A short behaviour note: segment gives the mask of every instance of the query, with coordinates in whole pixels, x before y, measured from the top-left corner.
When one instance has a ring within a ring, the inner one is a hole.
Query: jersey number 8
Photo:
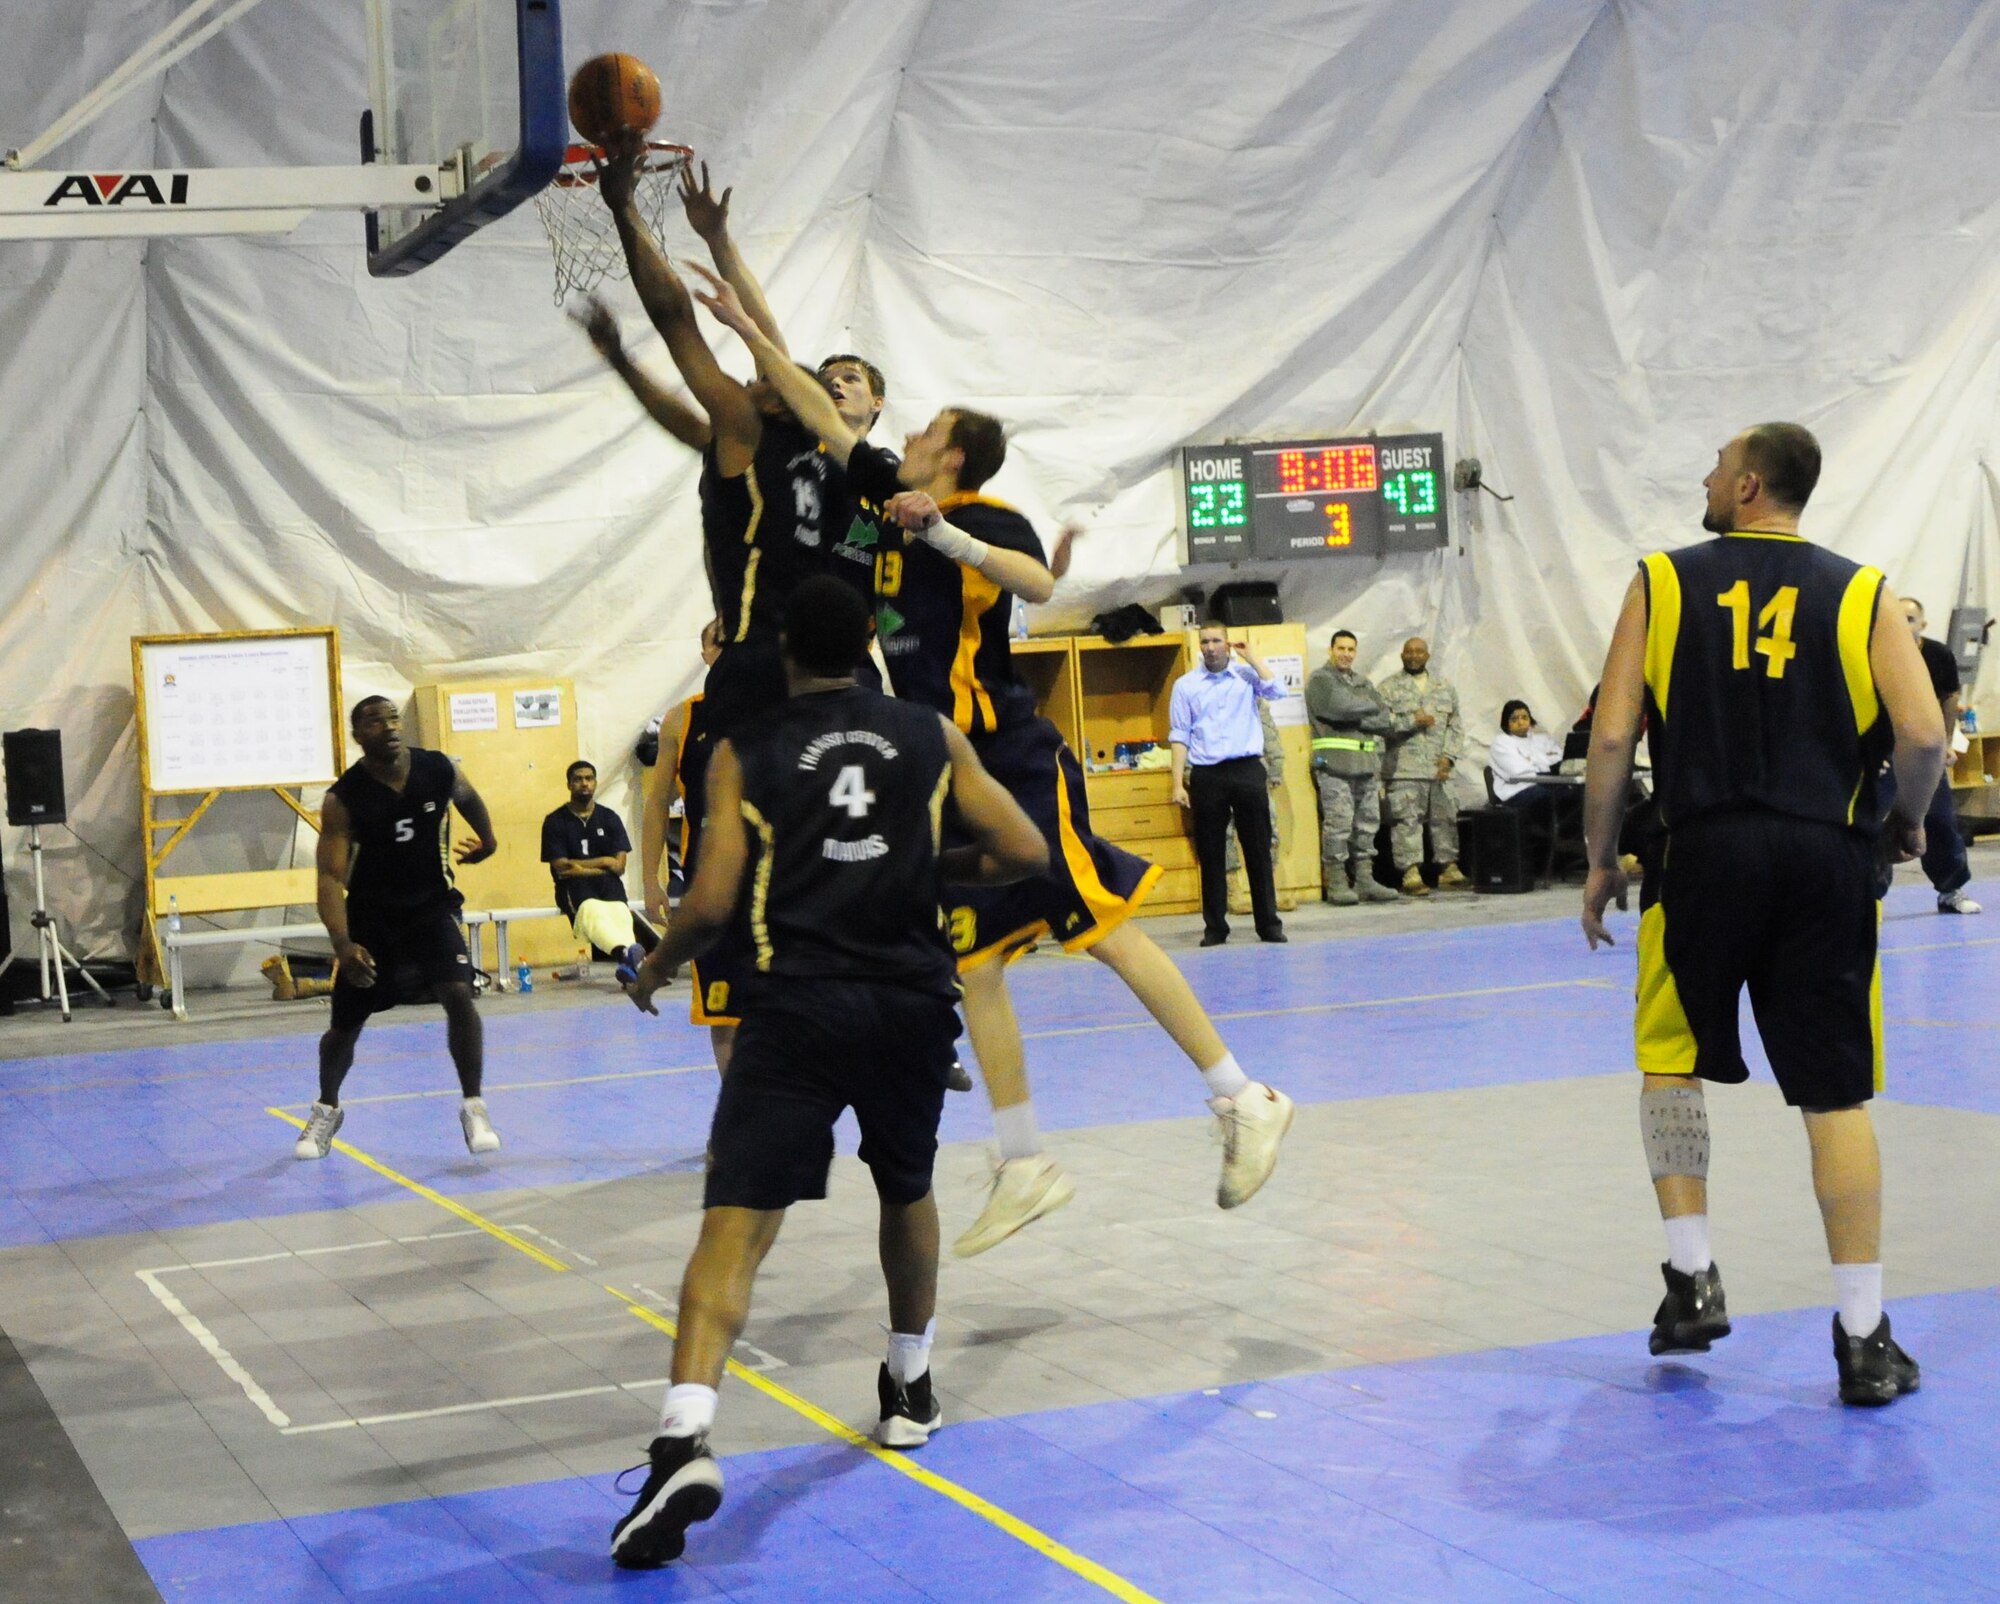
[[[1781,586],[1769,602],[1757,613],[1756,622],[1761,629],[1768,626],[1771,633],[1757,637],[1754,650],[1767,658],[1766,675],[1776,680],[1784,676],[1788,662],[1796,656],[1797,648],[1791,637],[1799,593],[1797,586]],[[1748,580],[1741,580],[1716,597],[1717,605],[1730,612],[1732,627],[1732,667],[1740,671],[1752,667],[1750,630],[1752,601]]]

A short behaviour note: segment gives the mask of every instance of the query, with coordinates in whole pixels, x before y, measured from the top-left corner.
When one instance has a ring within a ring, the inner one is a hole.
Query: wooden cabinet
[[[1963,833],[1969,835],[2000,831],[2000,735],[1973,735],[1968,737],[1968,751],[1955,755],[1950,777],[1956,809]]]
[[[553,883],[547,866],[540,861],[541,822],[548,813],[568,800],[565,771],[580,755],[574,688],[569,680],[485,679],[418,686],[410,697],[414,743],[450,754],[488,806],[499,848],[491,859],[454,870],[467,910],[553,906]],[[538,966],[574,960],[578,945],[566,919],[554,918],[514,922],[510,934],[511,957]],[[468,832],[454,819],[453,842]],[[517,706],[517,692],[530,695],[528,703]],[[626,820],[628,829],[636,832],[638,820]]]
[[[1194,634],[1141,637],[1116,645],[1097,637],[1043,637],[1015,643],[1014,652],[1023,675],[1036,689],[1042,712],[1054,721],[1085,768],[1092,827],[1098,835],[1162,867],[1164,874],[1145,906],[1146,913],[1187,913],[1200,909],[1199,873],[1186,811],[1173,804],[1168,769],[1115,769],[1119,745],[1134,742],[1168,743],[1172,686],[1198,660]],[[1284,783],[1271,797],[1279,836],[1275,878],[1280,892],[1305,901],[1319,896],[1317,803],[1310,772],[1310,730],[1304,725],[1280,725],[1285,751]],[[1231,632],[1265,657],[1294,658],[1305,673],[1316,665],[1306,658],[1302,626],[1272,625]]]

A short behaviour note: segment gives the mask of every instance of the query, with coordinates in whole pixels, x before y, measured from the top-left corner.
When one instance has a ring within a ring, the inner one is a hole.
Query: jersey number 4
[[[865,775],[862,765],[846,765],[840,769],[827,799],[832,806],[845,809],[851,818],[858,819],[866,816],[876,799],[875,793],[866,788]]]
[[[1756,616],[1757,627],[1770,630],[1753,641],[1755,652],[1765,655],[1767,676],[1774,679],[1783,678],[1788,663],[1796,656],[1797,648],[1791,637],[1799,593],[1797,586],[1782,586]],[[1753,604],[1748,580],[1741,580],[1716,597],[1717,605],[1731,613],[1732,635],[1732,667],[1738,671],[1752,668],[1751,616]]]

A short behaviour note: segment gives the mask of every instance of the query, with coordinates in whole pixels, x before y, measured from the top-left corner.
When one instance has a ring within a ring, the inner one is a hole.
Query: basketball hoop
[[[554,255],[557,305],[571,291],[588,292],[605,278],[626,278],[628,269],[614,219],[597,194],[597,161],[603,154],[597,147],[575,143],[568,148],[563,166],[550,186],[536,196],[536,205],[548,233]],[[649,140],[638,165],[634,196],[640,216],[657,238],[661,236],[681,175],[694,155],[688,146]]]

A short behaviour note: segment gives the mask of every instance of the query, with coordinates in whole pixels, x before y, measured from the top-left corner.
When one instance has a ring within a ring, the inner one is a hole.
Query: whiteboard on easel
[[[134,638],[134,659],[144,784],[155,794],[332,783],[339,775],[337,634],[331,629]]]

